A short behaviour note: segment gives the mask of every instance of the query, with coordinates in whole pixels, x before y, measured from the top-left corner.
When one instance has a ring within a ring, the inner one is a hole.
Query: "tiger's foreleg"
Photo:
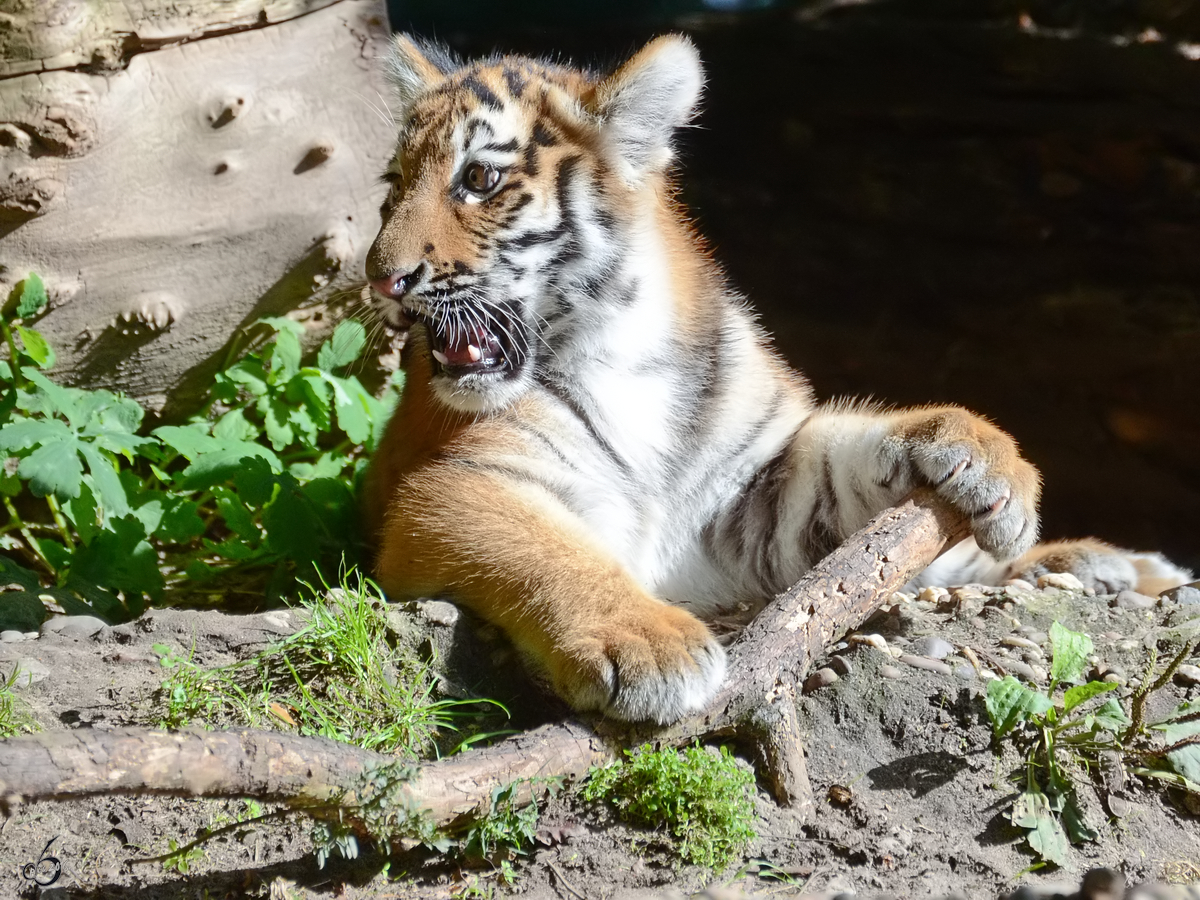
[[[624,720],[674,721],[703,708],[724,679],[725,654],[702,623],[691,614],[654,599],[614,560],[597,547],[580,521],[545,488],[463,463],[442,463],[409,476],[394,495],[383,531],[376,572],[380,584],[391,597],[446,594],[504,630],[531,664],[577,710],[597,710]]]

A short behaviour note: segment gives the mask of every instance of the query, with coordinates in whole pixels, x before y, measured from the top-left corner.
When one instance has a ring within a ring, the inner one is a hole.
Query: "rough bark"
[[[77,3],[16,0],[0,34],[0,296],[32,270],[44,277],[51,309],[37,324],[58,352],[55,380],[117,387],[153,407],[187,407],[204,391],[234,330],[260,317],[312,306],[315,318],[332,297],[355,296],[365,254],[374,233],[382,187],[376,182],[396,137],[376,62],[388,41],[384,0],[216,0]]]
[[[843,633],[860,625],[889,595],[930,563],[941,551],[967,534],[966,524],[922,491],[905,503],[880,515],[766,608],[746,630],[732,649],[729,681],[706,714],[665,729],[646,730],[604,722],[570,721],[538,728],[489,747],[423,765],[405,788],[410,806],[426,810],[434,823],[447,826],[485,810],[494,789],[517,780],[553,777],[580,778],[591,767],[614,759],[621,747],[647,740],[677,746],[705,736],[734,736],[755,748],[760,761],[760,773],[779,802],[803,813],[812,800],[795,710],[796,690],[810,662]],[[0,741],[0,798],[59,799],[106,793],[151,792],[193,796],[245,796],[307,804],[324,802],[359,787],[363,771],[392,759],[329,740],[246,730],[166,733],[144,729],[59,732]]]

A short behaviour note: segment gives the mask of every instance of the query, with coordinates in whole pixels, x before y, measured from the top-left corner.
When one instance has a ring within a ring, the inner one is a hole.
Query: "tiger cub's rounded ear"
[[[459,66],[446,49],[406,34],[398,34],[385,58],[385,72],[395,91],[399,107],[394,113],[398,125],[402,127],[408,118],[412,106],[421,95],[441,83],[446,74]]]
[[[628,168],[626,175],[634,182],[665,167],[671,158],[671,138],[675,129],[687,123],[694,113],[704,84],[704,75],[698,52],[689,39],[674,34],[657,38],[649,43],[612,74],[595,87],[594,111],[602,118],[603,127],[618,155]]]

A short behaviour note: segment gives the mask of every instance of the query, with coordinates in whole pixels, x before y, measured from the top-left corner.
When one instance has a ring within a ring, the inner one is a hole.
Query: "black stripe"
[[[534,231],[506,239],[501,243],[501,247],[507,249],[525,249],[542,244],[551,243],[563,237],[566,231],[560,226],[543,231]]]
[[[480,130],[485,130],[489,137],[494,135],[494,131],[489,123],[481,119],[473,118],[467,122],[465,133],[465,141],[467,145],[471,144]]]
[[[536,144],[545,147],[552,147],[558,144],[558,139],[555,134],[551,131],[539,120],[534,126],[532,136]]]
[[[530,177],[535,177],[540,170],[538,162],[538,149],[536,143],[530,143],[525,145],[523,153],[523,172]]]
[[[504,78],[509,91],[514,97],[519,99],[522,95],[526,86],[526,80],[515,70],[510,67],[505,66],[502,71],[503,78]]]
[[[564,387],[552,378],[541,378],[541,384],[550,394],[567,408],[581,423],[595,442],[603,451],[621,470],[627,474],[631,472],[631,467],[600,431],[590,417]]]
[[[479,78],[475,73],[464,79],[461,86],[472,92],[481,103],[497,111],[502,111],[504,106],[500,98],[491,91]]]
[[[491,143],[485,145],[480,149],[496,152],[511,152],[516,150],[520,143],[514,138],[501,144]]]

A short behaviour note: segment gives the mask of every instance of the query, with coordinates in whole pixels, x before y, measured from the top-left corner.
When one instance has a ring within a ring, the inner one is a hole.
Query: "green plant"
[[[29,323],[48,302],[43,284],[33,273],[14,288],[2,309],[0,328],[9,359],[0,361],[0,494],[10,521],[0,528],[0,548],[22,559],[0,557],[0,579],[21,589],[6,593],[0,628],[36,629],[50,609],[98,615],[114,623],[137,615],[167,589],[208,589],[226,602],[232,593],[282,598],[299,579],[332,570],[343,556],[357,553],[353,486],[397,396],[399,382],[393,377],[377,398],[346,370],[358,361],[367,344],[362,324],[344,321],[320,348],[312,365],[304,365],[301,350],[302,325],[285,318],[264,319],[239,334],[200,411],[185,424],[145,428],[145,412],[135,401],[112,392],[59,386],[44,375],[56,363],[52,347]]]
[[[23,733],[31,733],[41,730],[13,689],[20,672],[19,666],[15,666],[6,679],[0,680],[0,739],[17,736]]]
[[[491,793],[489,811],[470,825],[461,843],[461,854],[471,859],[481,859],[501,865],[501,880],[510,883],[516,879],[508,859],[515,855],[523,855],[533,844],[540,812],[538,801],[539,792],[543,790],[551,796],[561,788],[561,779],[530,778],[519,779],[494,789]],[[527,789],[529,796],[529,803],[520,803],[521,795]]]
[[[1023,785],[1013,803],[1010,817],[1013,824],[1028,831],[1027,843],[1040,858],[1063,866],[1066,862],[1069,842],[1093,841],[1098,835],[1085,819],[1071,774],[1092,767],[1102,752],[1116,751],[1126,758],[1140,761],[1161,760],[1164,766],[1134,768],[1134,772],[1200,793],[1200,704],[1184,704],[1149,728],[1162,733],[1167,744],[1147,745],[1147,730],[1142,721],[1147,695],[1167,684],[1176,668],[1188,657],[1194,645],[1189,642],[1162,674],[1155,676],[1156,660],[1153,654],[1141,688],[1130,697],[1132,718],[1117,699],[1110,697],[1097,708],[1089,702],[1118,687],[1114,683],[1082,680],[1094,644],[1087,635],[1071,631],[1055,621],[1049,632],[1052,646],[1051,683],[1045,693],[1027,688],[1011,676],[988,682],[985,704],[997,742],[1018,729],[1031,737],[1024,766]],[[1060,697],[1055,698],[1057,688],[1068,684]]]
[[[641,828],[664,829],[673,837],[678,854],[683,860],[720,871],[739,855],[753,837],[753,775],[738,765],[725,746],[716,754],[696,745],[679,751],[671,749],[654,750],[649,744],[636,751],[626,751],[626,759],[607,767],[592,770],[581,794],[587,800],[608,800],[622,819]]]
[[[308,621],[298,632],[276,641],[251,656],[225,666],[205,669],[194,664],[192,653],[184,656],[165,645],[154,645],[167,675],[160,688],[157,725],[180,728],[198,719],[205,724],[269,725],[289,728],[306,735],[320,735],[382,752],[417,758],[435,750],[438,737],[465,719],[506,713],[501,705],[488,701],[434,699],[436,680],[430,668],[409,652],[398,652],[390,641],[384,601],[377,587],[349,570],[336,587],[312,592],[296,611]]]

